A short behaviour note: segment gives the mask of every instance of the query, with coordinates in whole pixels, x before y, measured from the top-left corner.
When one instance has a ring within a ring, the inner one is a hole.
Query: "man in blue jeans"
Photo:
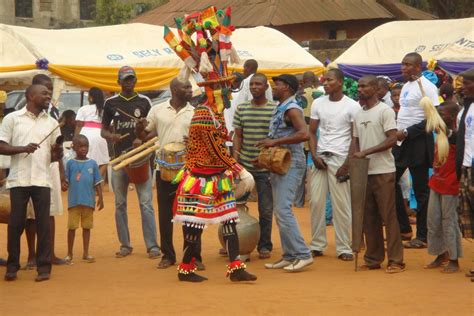
[[[121,91],[119,94],[107,99],[104,105],[101,136],[113,143],[113,156],[117,157],[124,153],[141,144],[141,142],[135,134],[135,125],[138,120],[146,117],[151,107],[151,100],[145,96],[135,93],[134,88],[137,81],[135,72],[132,67],[124,66],[119,71],[118,78],[118,82],[121,87]],[[128,226],[127,203],[127,194],[130,180],[124,168],[112,172],[112,185],[115,196],[115,202],[116,212],[115,214],[118,237],[121,244],[120,249],[116,254],[117,258],[125,257],[131,254],[133,249],[130,242],[130,236]],[[142,228],[145,242],[149,258],[154,259],[160,257],[160,249],[157,243],[157,232],[152,201],[152,183],[151,170],[148,170],[148,179],[140,183],[135,183],[135,187],[138,197],[142,220]],[[109,131],[113,121],[113,133]]]
[[[289,149],[292,155],[290,168],[286,174],[271,173],[271,182],[274,202],[273,209],[280,232],[280,237],[283,254],[282,258],[274,263],[265,264],[266,269],[283,269],[290,272],[300,271],[314,261],[303,237],[296,219],[292,210],[292,206],[298,186],[301,182],[306,168],[306,162],[302,144],[309,138],[307,127],[303,115],[303,110],[297,103],[294,96],[298,88],[298,79],[292,75],[285,74],[272,78],[275,84],[272,95],[280,102],[273,114],[270,124],[268,138],[258,142],[257,146],[261,148],[280,146]]]
[[[234,131],[233,146],[234,147],[233,154],[234,158],[246,168],[251,173],[255,180],[258,197],[258,204],[260,231],[260,238],[257,248],[260,260],[270,258],[273,246],[271,240],[273,208],[273,202],[271,185],[270,180],[270,173],[266,170],[252,164],[258,157],[260,151],[256,146],[257,142],[267,137],[269,124],[276,105],[268,100],[265,93],[268,87],[267,77],[260,73],[256,73],[251,77],[249,86],[253,99],[238,105],[235,112],[233,122]],[[249,194],[247,194],[244,199],[247,200]]]

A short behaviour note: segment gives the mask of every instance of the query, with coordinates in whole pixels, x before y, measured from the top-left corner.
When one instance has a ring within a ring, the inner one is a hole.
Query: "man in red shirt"
[[[459,267],[458,258],[462,256],[461,237],[461,232],[458,223],[458,219],[457,208],[458,204],[459,182],[456,175],[456,134],[453,132],[459,108],[457,104],[453,102],[443,102],[440,107],[439,112],[448,129],[449,149],[449,153],[447,161],[440,166],[436,160],[434,166],[434,172],[429,181],[429,186],[431,190],[428,205],[428,214],[427,218],[428,234],[428,250],[429,254],[437,256],[435,260],[426,266],[427,269],[439,268],[446,263],[449,262],[441,271],[447,273],[451,273],[459,271]]]

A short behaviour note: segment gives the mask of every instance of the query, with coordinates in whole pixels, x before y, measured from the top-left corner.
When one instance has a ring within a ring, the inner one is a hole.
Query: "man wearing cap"
[[[279,146],[289,149],[291,153],[291,164],[287,174],[282,174],[271,173],[270,177],[273,199],[273,210],[278,224],[283,252],[282,258],[274,263],[265,264],[266,269],[283,269],[290,272],[300,271],[313,262],[310,251],[306,245],[298,224],[292,210],[292,206],[296,193],[296,189],[301,182],[306,168],[306,164],[303,146],[303,142],[308,139],[308,133],[302,109],[295,100],[295,95],[298,90],[299,84],[297,78],[292,75],[285,74],[272,78],[275,84],[272,95],[280,102],[273,114],[270,124],[268,138],[258,142],[256,147],[265,148]]]
[[[113,151],[112,156],[117,157],[137,146],[141,144],[135,133],[135,124],[141,119],[146,117],[151,108],[151,100],[145,96],[136,93],[134,89],[137,79],[134,69],[128,66],[124,66],[119,70],[118,77],[118,83],[121,87],[121,93],[106,100],[104,106],[101,136],[113,142]],[[127,196],[130,180],[124,168],[116,171],[112,171],[112,185],[115,196],[115,204],[116,210],[115,215],[118,237],[121,244],[119,250],[116,254],[117,258],[125,257],[131,254],[133,249],[130,242],[130,236],[128,227],[127,204]],[[154,259],[160,256],[160,249],[157,242],[157,233],[153,207],[152,202],[152,182],[151,171],[149,170],[148,179],[144,182],[135,184],[139,202],[142,220],[142,226],[143,234],[149,258]],[[113,121],[112,133],[110,129]]]
[[[462,232],[464,238],[474,238],[474,178],[472,173],[474,165],[474,74],[474,68],[471,68],[459,74],[463,78],[462,91],[464,97],[463,102],[464,108],[459,114],[456,154],[456,169],[457,175],[460,180],[461,203],[460,207],[462,211],[460,215]],[[466,274],[474,282],[474,269],[472,269]]]
[[[353,260],[351,245],[351,211],[350,188],[348,177],[348,157],[350,153],[352,134],[352,127],[355,115],[360,109],[359,104],[343,94],[342,90],[344,75],[339,69],[330,69],[324,77],[324,88],[327,95],[320,97],[314,101],[311,108],[310,131],[310,149],[314,165],[311,183],[311,196],[310,200],[312,235],[311,247],[313,257],[322,256],[327,246],[325,211],[327,193],[330,193],[334,224],[336,253],[337,257],[344,261]],[[318,140],[317,135],[318,127],[320,135]]]

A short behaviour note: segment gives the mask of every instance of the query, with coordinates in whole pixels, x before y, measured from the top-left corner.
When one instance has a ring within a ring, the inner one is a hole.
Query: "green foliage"
[[[124,4],[117,0],[97,0],[96,9],[96,21],[97,25],[108,25],[121,24],[127,22],[132,16],[134,5],[132,4]]]
[[[471,17],[474,13],[474,7],[472,4],[472,0],[399,0],[402,2],[409,5],[421,10],[434,14],[443,19],[454,18],[460,18]]]

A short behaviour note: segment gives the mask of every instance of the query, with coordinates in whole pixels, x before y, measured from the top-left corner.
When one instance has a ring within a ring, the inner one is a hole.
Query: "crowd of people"
[[[181,222],[184,240],[182,261],[178,266],[179,281],[201,282],[207,279],[194,271],[206,270],[201,255],[201,235],[204,227],[213,222],[223,223],[223,234],[226,247],[219,252],[229,257],[228,274],[232,281],[255,281],[258,277],[246,271],[246,266],[239,256],[238,222],[233,188],[225,186],[239,178],[246,193],[237,200],[246,201],[255,182],[261,235],[257,246],[259,259],[272,258],[272,220],[275,215],[282,250],[281,258],[272,263],[265,263],[265,268],[292,272],[304,270],[316,257],[323,256],[328,246],[326,231],[329,208],[334,227],[336,256],[343,261],[354,261],[351,239],[352,218],[349,165],[352,158],[369,158],[363,228],[366,249],[361,270],[380,269],[387,255],[386,273],[396,273],[405,271],[404,248],[426,249],[436,258],[425,267],[437,268],[446,273],[460,271],[458,259],[462,256],[461,237],[472,238],[474,227],[474,107],[474,68],[459,74],[463,79],[462,89],[456,91],[448,81],[439,88],[422,75],[422,59],[418,53],[408,53],[400,63],[405,83],[389,83],[386,78],[367,75],[358,80],[357,101],[343,94],[344,74],[340,69],[329,69],[320,80],[311,71],[298,76],[285,74],[271,78],[275,86],[271,88],[267,77],[258,71],[257,60],[245,61],[243,75],[236,75],[230,108],[223,110],[191,105],[193,91],[190,81],[176,78],[170,83],[171,99],[153,107],[149,98],[134,91],[138,78],[133,68],[124,65],[118,72],[119,93],[106,99],[99,88],[90,88],[88,105],[81,107],[75,117],[75,127],[70,131],[66,112],[61,116],[51,104],[52,83],[46,75],[37,75],[26,91],[26,106],[3,117],[0,131],[1,167],[9,170],[6,185],[10,192],[12,206],[8,228],[8,261],[0,259],[0,264],[6,265],[5,281],[14,281],[20,268],[20,237],[26,229],[29,253],[26,268],[38,270],[36,281],[49,280],[52,264],[72,264],[75,229],[83,228],[83,261],[91,263],[95,261],[89,250],[94,211],[104,208],[102,188],[108,162],[158,136],[161,149],[172,143],[185,143],[187,155],[184,167],[173,180],[163,179],[160,168],[156,169],[156,185],[158,204],[159,243],[153,203],[152,168],[146,170],[145,180],[133,184],[139,203],[144,241],[150,259],[162,258],[156,268],[165,269],[178,264],[173,241],[173,223]],[[127,198],[132,177],[125,169],[111,170],[111,181],[115,202],[115,218],[119,247],[115,255],[118,259],[133,253],[128,225]],[[449,143],[449,152],[445,161],[440,161],[434,139],[441,132],[429,130],[426,113],[419,103],[427,97],[443,122]],[[64,259],[56,257],[54,250],[55,223],[54,217],[62,213],[61,189],[68,192],[68,253]],[[261,150],[276,147],[285,149],[292,154],[288,171],[283,174],[265,168],[257,162]],[[306,243],[293,210],[294,205],[301,206],[308,198],[311,215],[311,241]],[[416,203],[416,236],[412,231],[407,202],[410,188],[410,175]],[[62,142],[64,138],[72,140],[74,156],[63,162]],[[474,271],[470,270],[467,276],[474,277]],[[11,161],[3,162],[10,155]]]

